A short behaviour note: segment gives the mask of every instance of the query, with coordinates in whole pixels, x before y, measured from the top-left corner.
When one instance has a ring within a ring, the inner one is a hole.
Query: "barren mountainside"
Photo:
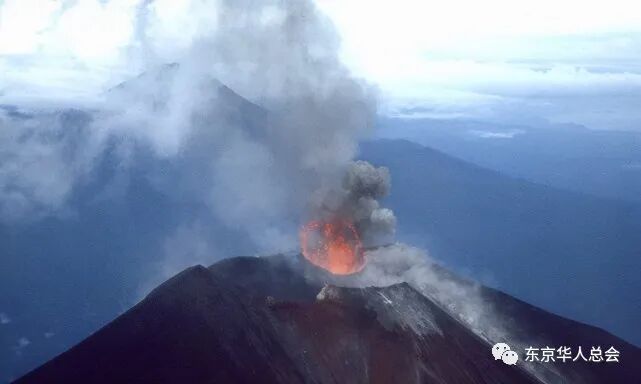
[[[484,291],[485,297],[518,321],[527,320],[539,337],[558,338],[557,342],[586,341],[609,343],[619,346],[623,360],[618,366],[576,364],[536,372],[521,363],[510,366],[494,360],[490,352],[491,346],[434,302],[405,283],[382,287],[350,288],[324,284],[329,281],[339,285],[344,276],[337,280],[305,262],[300,256],[279,256],[262,258],[246,257],[227,259],[209,267],[195,266],[187,269],[158,287],[136,306],[76,346],[20,379],[16,383],[62,382],[67,383],[254,383],[507,383],[554,382],[637,382],[641,376],[638,368],[631,366],[641,355],[638,349],[598,329],[558,317],[490,289]],[[458,279],[443,269],[438,269],[445,275]]]

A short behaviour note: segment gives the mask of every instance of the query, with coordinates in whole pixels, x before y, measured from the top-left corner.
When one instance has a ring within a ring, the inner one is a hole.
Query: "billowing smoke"
[[[364,243],[369,246],[384,244],[392,240],[395,233],[396,221],[395,214],[389,209],[380,207],[378,200],[388,195],[390,191],[391,185],[389,170],[384,167],[376,168],[367,162],[363,161],[355,161],[349,168],[343,183],[348,193],[348,203],[352,211],[352,215],[363,237]]]
[[[388,195],[391,188],[391,182],[389,170],[385,167],[376,167],[365,161],[358,160],[350,163],[346,170],[339,188],[317,191],[316,204],[312,209],[312,214],[318,216],[325,221],[330,221],[336,218],[345,218],[354,223],[361,236],[361,240],[366,247],[381,245],[393,241],[396,224],[396,218],[393,212],[389,209],[381,207],[378,200]]]
[[[299,228],[309,220],[338,216],[349,219],[357,229],[365,247],[392,241],[396,219],[391,211],[381,207],[379,200],[390,192],[390,172],[361,161],[354,162],[359,140],[371,134],[377,106],[377,90],[352,74],[339,59],[340,40],[328,18],[317,10],[312,0],[202,0],[185,3],[187,24],[172,32],[181,18],[172,14],[174,2],[143,1],[132,18],[137,34],[126,50],[134,68],[141,68],[140,74],[106,88],[88,110],[81,103],[62,110],[30,109],[0,110],[0,221],[21,217],[38,218],[50,214],[73,218],[77,196],[86,196],[98,191],[94,199],[117,198],[116,193],[126,194],[129,175],[143,173],[147,182],[169,200],[194,208],[195,213],[177,214],[169,229],[147,242],[149,248],[134,251],[157,258],[147,260],[145,289],[159,282],[155,275],[166,278],[187,265],[210,263],[221,257],[250,253],[265,254],[299,248]],[[102,191],[94,183],[104,163],[117,164],[116,175]],[[121,258],[126,259],[133,250],[125,249]],[[90,194],[83,189],[92,182]],[[71,1],[62,13],[75,6]]]
[[[215,215],[228,226],[245,229],[264,252],[295,247],[297,229],[313,195],[320,191],[347,191],[340,208],[358,213],[364,229],[383,229],[394,215],[380,209],[375,199],[382,196],[380,191],[351,191],[352,186],[341,182],[346,171],[352,183],[372,184],[379,170],[356,163],[356,168],[349,165],[356,152],[357,142],[371,130],[376,109],[376,95],[372,88],[352,76],[338,58],[339,40],[330,22],[318,12],[311,1],[247,1],[228,0],[217,2],[212,11],[217,14],[214,31],[197,39],[178,65],[166,67],[162,75],[138,80],[145,83],[130,90],[126,85],[113,94],[127,131],[150,137],[158,153],[187,158],[188,167],[202,169],[195,183]],[[133,116],[135,127],[127,125]],[[384,172],[377,176],[385,183]]]
[[[261,253],[296,248],[299,224],[318,212],[319,201],[351,217],[366,239],[392,237],[395,220],[392,212],[379,206],[378,200],[389,191],[389,172],[362,162],[352,163],[359,139],[369,135],[376,112],[376,90],[352,75],[339,60],[340,40],[328,18],[317,10],[312,0],[203,0],[186,5],[189,21],[179,33],[170,32],[179,17],[166,17],[172,11],[167,2],[142,2],[133,17],[136,34],[127,51],[133,67],[142,68],[142,74],[104,91],[95,110],[79,112],[82,118],[72,132],[68,130],[69,121],[58,114],[43,120],[35,115],[19,121],[0,120],[6,140],[0,144],[0,158],[14,160],[0,164],[0,211],[12,209],[12,215],[66,211],[73,192],[91,177],[92,169],[105,153],[119,156],[122,170],[134,166],[141,148],[159,161],[149,161],[149,178],[157,188],[179,200],[206,204],[214,218],[226,227],[245,232]],[[48,172],[30,171],[31,164],[48,165]],[[193,223],[177,223],[177,228],[193,227]]]

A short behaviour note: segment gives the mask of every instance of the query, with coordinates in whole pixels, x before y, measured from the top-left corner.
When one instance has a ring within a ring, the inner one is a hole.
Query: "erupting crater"
[[[366,262],[363,247],[357,230],[352,222],[342,219],[338,219],[330,221],[311,221],[302,227],[300,233],[301,246],[304,257],[313,264],[337,275],[348,275],[361,271],[364,267]]]

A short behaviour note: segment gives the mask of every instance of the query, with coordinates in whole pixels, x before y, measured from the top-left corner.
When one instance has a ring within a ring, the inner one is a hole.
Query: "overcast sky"
[[[381,89],[383,113],[445,118],[462,117],[513,121],[525,119],[580,123],[598,129],[641,129],[641,34],[641,5],[635,0],[588,1],[584,0],[551,1],[465,0],[435,1],[413,0],[376,1],[368,0],[317,0],[319,7],[335,24],[342,41],[342,58],[352,71],[378,85]],[[85,102],[101,91],[151,66],[180,59],[181,51],[202,35],[216,29],[215,1],[135,0],[0,0],[0,103],[22,103],[47,100]]]

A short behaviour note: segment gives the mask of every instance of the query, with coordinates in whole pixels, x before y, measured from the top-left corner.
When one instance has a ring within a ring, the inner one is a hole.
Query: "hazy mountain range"
[[[641,202],[641,133],[634,131],[595,130],[574,124],[552,124],[544,121],[507,124],[488,121],[457,119],[452,120],[383,118],[379,122],[378,136],[386,138],[405,138],[482,166],[513,176],[565,189],[606,197]]]
[[[639,271],[641,267],[641,206],[630,199],[610,199],[557,189],[494,171],[408,141],[398,140],[377,140],[361,144],[360,158],[391,168],[393,192],[385,204],[393,208],[399,218],[399,239],[427,249],[432,257],[451,269],[555,313],[602,328],[639,346],[641,334],[637,326],[641,318]],[[258,252],[241,231],[213,219],[205,203],[184,198],[203,174],[197,169],[185,176],[174,162],[152,159],[147,148],[136,148],[123,166],[114,145],[96,160],[96,166],[71,195],[67,210],[19,225],[0,224],[0,292],[0,313],[3,319],[0,328],[0,380],[17,377],[78,342],[135,303],[147,291],[178,270],[195,263],[208,264],[221,257]],[[260,123],[264,111],[224,87],[229,116],[251,126]],[[54,112],[52,116],[82,135],[83,125],[95,117],[91,111],[66,110]],[[15,119],[30,119],[38,113],[4,105],[4,110]],[[198,153],[187,153],[177,161],[198,163]],[[83,141],[72,141],[72,145],[81,146]],[[192,239],[193,232],[203,234]],[[565,142],[569,149],[574,142]],[[210,243],[201,244],[203,237]]]

